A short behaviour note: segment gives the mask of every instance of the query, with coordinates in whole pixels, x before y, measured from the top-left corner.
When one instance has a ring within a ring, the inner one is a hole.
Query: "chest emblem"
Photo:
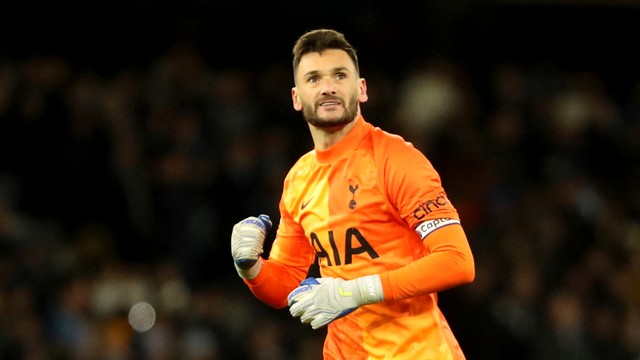
[[[359,187],[358,184],[355,184],[355,186],[352,184],[349,185],[349,190],[352,194],[352,197],[349,203],[349,208],[353,210],[354,209],[356,208],[357,204],[355,198],[355,194]]]

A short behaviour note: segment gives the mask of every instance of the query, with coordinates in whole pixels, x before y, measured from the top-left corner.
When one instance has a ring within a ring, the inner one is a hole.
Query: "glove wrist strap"
[[[259,273],[262,267],[263,263],[262,258],[259,257],[257,261],[256,261],[254,265],[248,268],[240,268],[234,261],[234,265],[238,273],[238,274],[241,278],[249,280],[255,278]]]
[[[384,297],[381,280],[379,275],[375,274],[362,277],[357,279],[357,285],[360,291],[361,305],[365,305],[380,302],[384,300]]]

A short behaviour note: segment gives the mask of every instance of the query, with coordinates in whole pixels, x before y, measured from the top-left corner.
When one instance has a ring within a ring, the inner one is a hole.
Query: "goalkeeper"
[[[248,217],[234,226],[231,237],[231,251],[238,274],[257,298],[275,308],[289,307],[290,314],[314,329],[328,327],[323,350],[324,359],[465,359],[464,355],[437,303],[437,292],[472,282],[475,276],[474,259],[457,211],[445,192],[439,175],[425,155],[399,136],[386,132],[364,120],[360,105],[367,101],[367,83],[360,75],[356,52],[341,33],[328,29],[319,29],[302,34],[293,48],[294,87],[291,92],[294,110],[301,112],[308,125],[315,148],[301,157],[292,167],[284,180],[276,238],[267,257],[262,255],[265,236],[271,224],[269,216]],[[317,258],[321,278],[307,278],[310,267]]]

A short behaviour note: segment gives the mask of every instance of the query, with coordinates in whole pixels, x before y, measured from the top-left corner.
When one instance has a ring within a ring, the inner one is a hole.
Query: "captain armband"
[[[423,239],[431,233],[437,229],[450,225],[455,224],[460,224],[459,220],[451,218],[441,218],[435,219],[425,221],[421,223],[416,227],[415,231],[417,232],[421,239]]]

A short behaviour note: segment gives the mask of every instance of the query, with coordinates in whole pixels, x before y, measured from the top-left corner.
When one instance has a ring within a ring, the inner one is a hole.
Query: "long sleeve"
[[[263,265],[258,276],[249,280],[245,279],[244,281],[255,296],[266,304],[275,308],[284,308],[287,304],[287,297],[290,292],[298,286],[308,272],[308,268],[286,266],[274,260],[264,260]]]
[[[465,234],[462,227],[458,224],[453,224],[436,230],[424,239],[427,250],[427,255],[405,266],[389,272],[381,274],[381,278],[386,301],[390,299],[397,300],[423,294],[438,292],[457,286],[472,282],[475,276],[475,268],[473,256]]]

